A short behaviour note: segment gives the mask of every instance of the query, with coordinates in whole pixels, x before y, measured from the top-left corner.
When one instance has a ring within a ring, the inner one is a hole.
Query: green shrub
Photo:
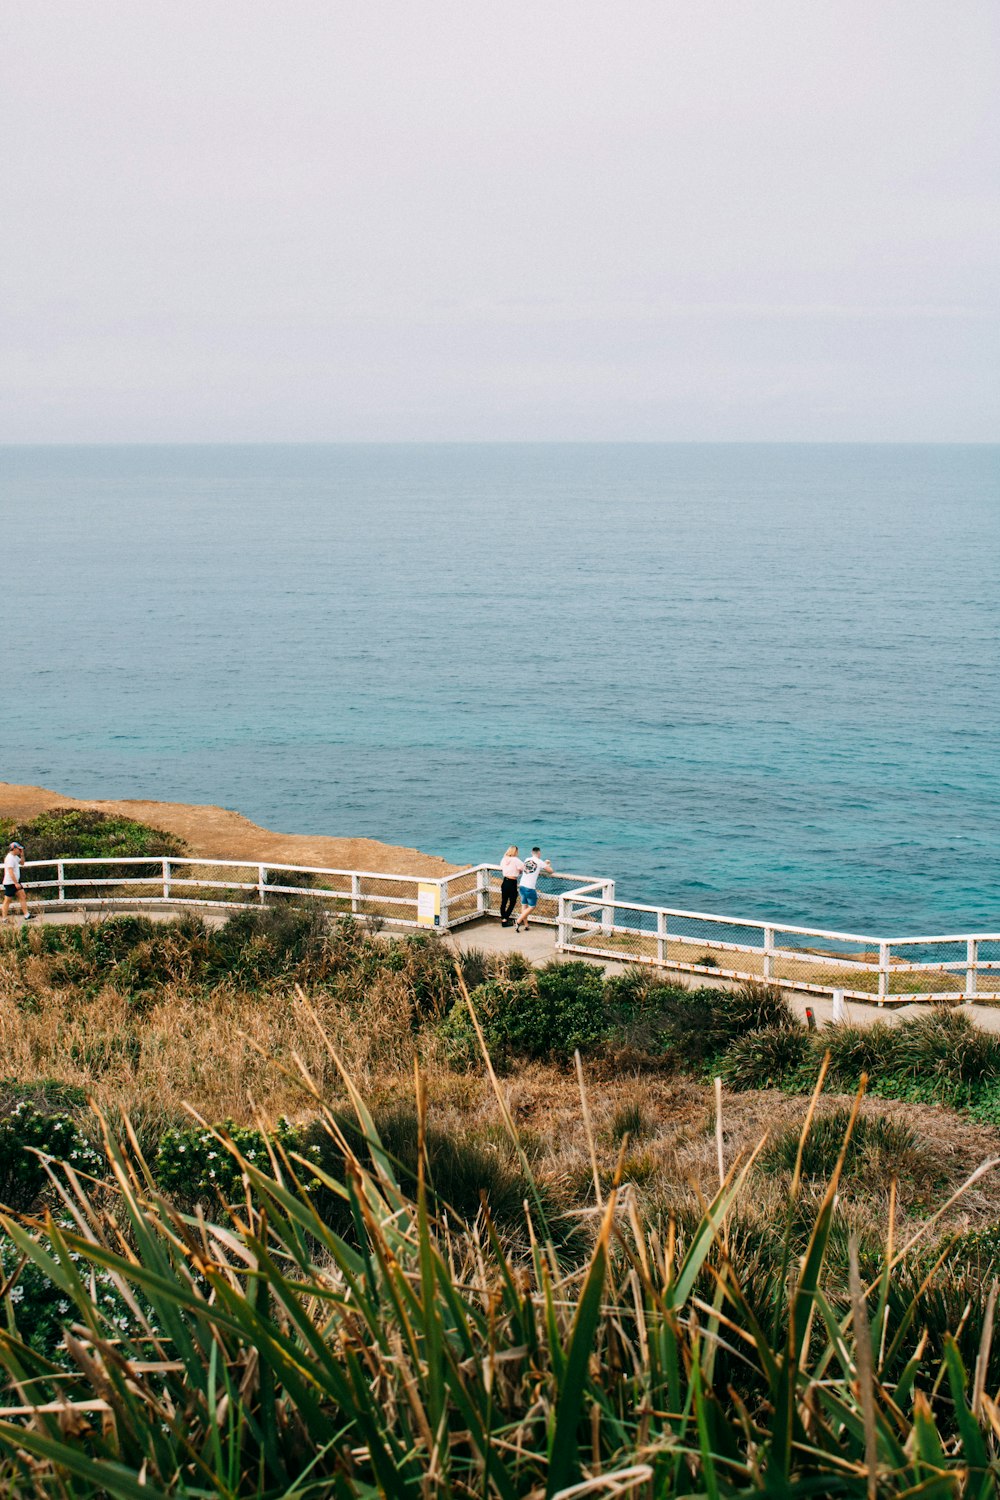
[[[56,1284],[32,1261],[22,1264],[16,1248],[10,1240],[0,1238],[0,1273],[10,1288],[5,1299],[8,1322],[30,1348],[49,1359],[57,1355],[67,1326],[76,1320],[76,1312],[64,1289]],[[80,1267],[80,1255],[73,1252],[71,1258],[78,1268],[88,1270],[88,1286],[95,1311],[100,1318],[109,1337],[118,1340],[123,1334],[133,1337],[140,1335],[140,1324],[109,1272],[97,1266],[93,1269]]]
[[[56,808],[44,812],[19,826],[8,820],[0,819],[0,840],[7,841],[17,835],[25,847],[28,860],[53,860],[63,858],[89,858],[184,855],[187,845],[173,835],[124,816],[87,809]]]
[[[135,914],[122,914],[107,918],[82,929],[89,939],[89,952],[95,963],[104,966],[117,964],[141,944],[148,942],[156,936],[158,925],[151,917]]]
[[[609,1022],[601,971],[584,961],[565,963],[552,962],[529,978],[520,979],[498,976],[477,987],[471,996],[493,1062],[503,1065],[515,1058],[571,1058],[575,1049],[590,1051],[608,1034]],[[448,1052],[456,1062],[470,1061],[478,1054],[474,1032],[463,998],[455,1002],[440,1031]]]
[[[301,978],[322,976],[326,971],[330,955],[330,929],[327,915],[315,909],[303,910],[284,904],[269,907],[246,909],[231,916],[224,926],[211,934],[206,962],[206,978],[224,979],[252,990],[272,981],[284,979],[297,970]]]
[[[200,1127],[168,1129],[161,1137],[155,1159],[155,1176],[160,1187],[180,1204],[187,1207],[200,1203],[216,1203],[220,1198],[227,1202],[243,1198],[242,1172],[236,1160],[209,1130]],[[220,1128],[248,1161],[270,1172],[268,1145],[269,1139],[287,1152],[301,1151],[303,1143],[302,1132],[282,1118],[269,1137],[253,1127],[239,1127],[227,1120]]]
[[[671,1060],[680,1069],[693,1072],[716,1071],[721,1056],[735,1038],[766,1028],[798,1028],[799,1024],[786,1000],[777,988],[749,982],[734,992],[705,986],[691,991],[680,985],[653,984],[625,995],[625,1002],[615,1008],[616,1042],[628,1048]],[[613,981],[609,981],[609,991],[614,994]]]
[[[719,1063],[719,1073],[726,1085],[735,1090],[779,1087],[791,1076],[802,1070],[811,1053],[808,1034],[804,1028],[776,1025],[748,1032],[734,1040]]]
[[[16,1212],[26,1212],[32,1209],[46,1190],[49,1180],[36,1151],[73,1166],[77,1171],[101,1176],[105,1169],[104,1159],[84,1138],[74,1120],[68,1114],[43,1112],[25,1098],[11,1108],[0,1121],[0,1203]]]

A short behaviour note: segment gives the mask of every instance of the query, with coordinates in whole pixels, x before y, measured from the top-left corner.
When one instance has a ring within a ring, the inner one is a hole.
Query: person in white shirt
[[[537,884],[539,876],[543,873],[552,875],[553,871],[551,864],[543,858],[540,849],[535,845],[530,855],[524,862],[519,881],[519,886],[521,901],[521,912],[515,926],[516,931],[526,931],[528,927],[528,919],[532,910],[538,905]]]
[[[502,927],[513,925],[513,913],[518,899],[518,879],[524,868],[524,863],[518,857],[518,847],[512,844],[507,850],[500,864],[501,874],[501,893],[500,914]]]
[[[32,915],[28,910],[26,893],[20,879],[22,861],[24,852],[23,847],[18,841],[12,841],[3,864],[3,898],[0,910],[0,920],[6,921],[12,899],[18,899],[23,917],[28,920]]]

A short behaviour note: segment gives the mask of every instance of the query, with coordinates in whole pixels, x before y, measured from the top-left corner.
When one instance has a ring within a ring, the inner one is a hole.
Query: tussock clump
[[[808,1033],[800,1026],[773,1025],[748,1032],[734,1040],[719,1063],[719,1072],[725,1084],[734,1090],[757,1089],[780,1087],[803,1070],[812,1053]]]
[[[780,988],[755,981],[747,981],[731,992],[716,991],[720,998],[717,1003],[721,1024],[730,1037],[740,1036],[748,1032],[772,1028],[799,1029],[800,1023]]]
[[[847,1146],[843,1171],[845,1180],[856,1189],[871,1194],[887,1194],[893,1180],[902,1183],[910,1195],[926,1196],[939,1191],[946,1179],[926,1141],[907,1122],[880,1114],[860,1114]],[[805,1178],[825,1181],[831,1177],[846,1136],[851,1111],[846,1106],[814,1118],[803,1147],[801,1169]],[[792,1127],[779,1134],[759,1158],[759,1169],[772,1174],[793,1173],[801,1141],[801,1129]]]
[[[1000,1087],[1000,1039],[978,1027],[967,1014],[958,1010],[936,1006],[893,1027],[879,1021],[868,1027],[838,1026],[828,1028],[820,1041],[831,1053],[830,1081],[843,1087],[855,1088],[863,1072],[869,1075],[871,1093],[923,1102],[940,1102],[960,1107],[987,1106]]]
[[[524,1207],[539,1191],[547,1220],[557,1239],[566,1245],[576,1238],[575,1229],[550,1185],[538,1180],[532,1188],[507,1137],[495,1132],[443,1129],[429,1122],[425,1135],[427,1187],[438,1212],[468,1224],[477,1220],[484,1204],[497,1229],[509,1241],[527,1245],[528,1233]],[[393,1104],[371,1110],[376,1133],[405,1191],[415,1194],[417,1185],[419,1129],[416,1111],[411,1104]],[[303,1134],[304,1150],[309,1159],[337,1182],[345,1181],[346,1162],[342,1145],[319,1120]],[[338,1114],[335,1118],[343,1139],[369,1170],[374,1169],[369,1145],[353,1116]],[[321,1191],[315,1198],[327,1222],[346,1230],[351,1216],[342,1199]]]
[[[614,1142],[619,1143],[627,1137],[633,1144],[647,1133],[647,1122],[641,1101],[636,1098],[618,1103],[608,1127],[609,1135]]]

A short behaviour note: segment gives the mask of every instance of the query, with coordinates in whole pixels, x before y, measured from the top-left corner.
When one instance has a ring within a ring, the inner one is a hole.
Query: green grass
[[[57,808],[43,812],[27,822],[20,823],[0,818],[0,840],[6,843],[16,836],[24,845],[27,860],[54,860],[62,858],[92,858],[182,855],[187,851],[183,841],[171,834],[124,816],[86,809]]]

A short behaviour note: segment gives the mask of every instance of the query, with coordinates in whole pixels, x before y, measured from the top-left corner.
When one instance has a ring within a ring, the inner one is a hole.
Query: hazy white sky
[[[1000,6],[992,0],[586,0],[270,0],[0,0],[0,441],[456,439],[877,440],[999,440]]]

